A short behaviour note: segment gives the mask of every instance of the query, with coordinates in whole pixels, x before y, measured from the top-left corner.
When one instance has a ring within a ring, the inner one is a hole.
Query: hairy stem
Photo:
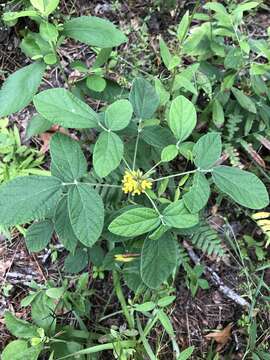
[[[194,169],[196,170],[193,170],[181,173],[174,174],[163,177],[156,179],[153,180],[153,182],[155,182],[170,178],[172,178],[188,174],[196,173],[194,172],[198,171],[198,169]]]
[[[132,169],[135,170],[136,161],[138,148],[139,138],[141,130],[140,126],[141,126],[142,119],[139,119],[138,128],[136,140],[134,154]]]

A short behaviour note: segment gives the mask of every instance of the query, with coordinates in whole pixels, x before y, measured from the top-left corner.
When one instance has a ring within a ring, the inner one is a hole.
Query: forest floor
[[[76,16],[91,14],[109,19],[119,26],[128,35],[129,41],[119,49],[117,57],[117,66],[111,74],[112,78],[120,82],[128,83],[136,76],[140,74],[149,78],[163,71],[158,50],[158,38],[160,34],[170,42],[169,29],[176,25],[187,9],[193,6],[193,1],[178,1],[177,8],[159,10],[152,1],[116,1],[63,0],[61,13]],[[245,321],[246,309],[224,294],[212,280],[210,274],[206,275],[209,281],[210,288],[206,290],[200,289],[194,298],[185,285],[185,277],[180,270],[175,283],[175,293],[177,297],[170,314],[175,331],[177,343],[184,348],[194,344],[197,354],[215,353],[216,343],[207,339],[206,335],[219,329],[229,328],[229,339],[224,343],[221,352],[228,359],[243,359],[246,343],[245,332],[242,325]],[[1,284],[0,303],[0,350],[10,341],[10,335],[5,328],[3,318],[4,311],[8,309],[14,311],[20,318],[29,319],[28,308],[21,309],[20,300],[29,292],[29,281],[44,283],[50,279],[57,283],[66,253],[63,248],[59,247],[55,238],[54,252],[57,248],[57,261],[52,261],[51,255],[52,249],[47,249],[35,255],[28,252],[23,238],[18,231],[14,231],[10,240],[0,235],[0,280]],[[210,257],[197,252],[201,262],[218,274],[223,283],[243,298],[248,299],[248,276],[253,267],[247,268],[228,246],[228,237],[233,243],[241,240],[244,233],[257,236],[253,223],[237,216],[237,208],[217,207],[211,200],[208,209],[208,220],[219,233],[224,242],[227,255],[223,258]],[[5,79],[7,74],[25,65],[28,61],[19,49],[20,31],[26,24],[21,20],[15,28],[7,28],[0,33],[0,81]],[[101,314],[105,315],[117,310],[117,301],[113,295],[108,305],[107,301],[113,289],[112,280],[108,274],[104,280],[93,279],[91,266],[89,272],[93,291],[91,319],[89,325],[95,327]],[[76,75],[67,65],[70,60],[83,60],[91,63],[94,55],[86,45],[80,45],[72,41],[67,41],[62,47],[62,63],[69,78]],[[36,137],[29,142],[25,140],[25,131],[27,123],[33,114],[33,107],[29,106],[21,112],[12,116],[11,120],[19,127],[23,143],[42,150],[45,155],[48,148],[48,137]],[[262,12],[250,21],[255,33],[261,36],[270,24],[269,14]],[[270,314],[268,309],[257,304],[254,312],[259,311],[260,330],[262,334],[270,327]],[[62,75],[53,69],[45,78],[44,87],[61,86],[63,82]],[[123,317],[113,317],[104,321],[102,325],[107,326],[123,324]],[[153,345],[162,335],[162,330],[157,327],[151,335]],[[170,347],[165,345],[161,352],[164,359],[170,359]],[[270,286],[270,267],[264,273],[264,282]],[[63,314],[63,322],[73,322],[69,314]],[[256,258],[252,250],[249,255],[251,262]],[[241,250],[246,250],[242,239],[239,243]],[[43,168],[49,168],[46,162]],[[270,256],[270,247],[266,252]]]

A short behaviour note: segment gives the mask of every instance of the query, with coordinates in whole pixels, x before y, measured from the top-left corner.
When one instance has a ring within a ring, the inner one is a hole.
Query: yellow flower
[[[136,170],[130,171],[126,170],[122,181],[123,184],[122,189],[125,194],[130,193],[133,195],[139,195],[152,187],[152,183],[150,179],[148,178],[144,178],[144,177],[143,173],[139,170],[134,171]]]

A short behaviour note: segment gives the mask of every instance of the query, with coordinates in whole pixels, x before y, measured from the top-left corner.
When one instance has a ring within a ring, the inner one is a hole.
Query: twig
[[[36,254],[32,254],[32,256],[38,268],[39,272],[41,275],[44,281],[46,282],[47,280],[43,270],[40,265],[35,255]]]
[[[27,275],[22,273],[14,272],[8,272],[6,276],[6,278],[13,279],[22,279],[30,281],[33,280],[33,275]]]
[[[243,307],[244,306],[249,307],[250,305],[247,301],[237,294],[236,292],[225,285],[219,276],[211,267],[207,266],[205,266],[205,273],[209,274],[210,277],[213,283],[217,286],[218,286],[220,292],[224,294],[224,295]],[[190,257],[195,264],[200,264],[200,260],[199,258],[196,254],[193,249],[187,241],[183,241],[183,245],[186,249],[188,252]]]

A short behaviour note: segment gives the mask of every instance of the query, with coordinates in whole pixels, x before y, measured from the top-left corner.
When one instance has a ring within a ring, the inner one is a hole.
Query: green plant
[[[73,253],[73,258],[81,265],[83,256],[87,264],[87,254],[82,247],[91,247],[103,238],[108,239],[110,248],[114,242],[114,255],[125,254],[116,243],[122,240],[127,252],[138,254],[137,268],[130,273],[132,282],[136,281],[136,287],[143,285],[156,290],[177,270],[178,256],[177,229],[195,228],[199,221],[199,213],[206,204],[210,195],[209,181],[213,182],[218,189],[240,204],[255,209],[265,207],[269,201],[267,192],[262,182],[253,174],[239,169],[226,166],[215,165],[221,155],[222,146],[220,135],[213,132],[202,136],[193,146],[192,153],[195,169],[173,174],[165,175],[163,168],[178,155],[179,147],[190,135],[196,124],[196,113],[194,105],[184,97],[180,96],[173,100],[170,109],[170,120],[167,126],[145,126],[159,105],[159,100],[153,87],[143,79],[135,79],[128,99],[116,100],[99,115],[86,104],[64,89],[54,89],[46,90],[35,96],[34,103],[38,112],[49,121],[65,127],[74,128],[95,128],[100,133],[92,150],[93,169],[87,174],[87,162],[78,142],[63,134],[59,133],[53,136],[50,144],[51,162],[51,177],[33,176],[16,178],[0,188],[0,221],[2,225],[25,224],[37,219],[27,230],[26,243],[29,251],[40,251],[48,244],[54,230],[67,249]],[[167,139],[157,153],[161,159],[149,168],[148,162],[140,159],[140,153],[146,149],[152,150],[156,132],[167,133]],[[122,192],[122,196],[114,204],[114,210],[102,202],[102,187]],[[193,176],[180,200],[174,180],[185,175]],[[126,308],[119,280],[115,281],[115,289],[131,330],[134,325]],[[116,172],[117,183],[106,182],[106,177]],[[119,277],[121,267],[111,261],[115,276]],[[155,193],[156,186],[163,181],[162,197]],[[201,280],[191,281],[193,294]],[[168,182],[164,186],[164,180],[171,180],[171,191],[166,193]],[[128,153],[128,143],[124,144],[130,138],[132,152]],[[157,165],[162,176],[156,175]],[[131,255],[131,264],[137,258]],[[142,170],[136,170],[139,163]],[[136,117],[132,120],[134,111]],[[122,185],[120,185],[122,171]]]
[[[193,103],[197,103],[201,116],[201,126],[210,126],[213,130],[221,133],[224,144],[225,155],[229,158],[233,166],[243,166],[239,157],[238,150],[242,149],[260,166],[265,167],[265,164],[258,152],[261,145],[269,150],[269,89],[268,85],[269,63],[269,40],[252,38],[244,21],[244,14],[258,6],[260,2],[250,1],[238,3],[232,1],[227,7],[217,2],[209,2],[203,6],[203,12],[198,12],[198,1],[191,16],[188,11],[183,17],[175,33],[175,47],[171,51],[164,41],[160,38],[160,51],[163,62],[170,76],[165,79],[161,78],[156,83],[156,89],[158,89],[166,110],[170,94],[174,98],[180,94],[187,94],[192,97]],[[193,18],[199,20],[199,25],[192,27],[192,31],[188,32]],[[188,57],[191,61],[191,65],[187,65],[182,61]]]
[[[69,284],[65,279],[60,287],[56,287],[51,283],[41,286],[33,282],[29,285],[32,289],[28,295],[20,302],[22,307],[31,307],[31,316],[33,323],[27,322],[17,318],[9,312],[5,312],[5,322],[8,329],[18,339],[9,343],[2,353],[2,359],[21,359],[26,356],[32,360],[36,359],[41,354],[46,355],[51,359],[62,359],[75,356],[80,359],[86,359],[86,355],[111,349],[116,359],[128,360],[138,358],[145,353],[149,355],[150,359],[157,359],[146,337],[157,323],[161,324],[173,343],[174,350],[179,360],[189,359],[195,347],[189,348],[180,353],[176,342],[173,328],[165,309],[174,301],[175,296],[157,297],[151,301],[139,304],[135,302],[124,306],[123,311],[127,311],[132,321],[132,328],[129,329],[113,326],[103,334],[89,332],[81,317],[89,317],[90,311],[89,297],[94,293],[88,287],[88,274],[83,272],[73,285],[71,290]],[[82,329],[78,330],[64,324],[63,319],[70,311],[74,314]],[[95,338],[101,338],[104,345],[88,346]],[[147,319],[146,324],[143,328],[137,314],[143,314]],[[121,304],[123,301],[119,284],[114,285]],[[115,315],[111,313],[107,318]]]
[[[121,44],[126,41],[126,37],[109,21],[92,16],[85,16],[71,19],[60,24],[55,18],[50,17],[59,4],[59,0],[51,0],[47,1],[39,0],[31,0],[29,5],[23,11],[9,12],[5,12],[2,19],[8,24],[13,25],[22,17],[28,17],[37,24],[39,32],[26,31],[20,45],[22,51],[35,62],[17,71],[8,77],[0,92],[0,116],[6,116],[10,114],[21,110],[31,102],[40,84],[47,66],[48,67],[58,66],[61,71],[67,86],[71,86],[70,82],[67,78],[61,63],[61,59],[60,48],[65,38],[70,38],[79,41],[96,48],[97,55],[96,59],[90,70],[81,62],[75,62],[71,64],[75,69],[79,69],[83,75],[83,81],[79,81],[92,91],[92,95],[97,95],[105,89],[107,85],[102,67],[110,57],[112,48]],[[13,91],[16,88],[21,90],[18,93]]]
[[[83,348],[83,344],[87,342],[91,335],[83,325],[83,321],[80,319],[82,330],[76,330],[69,326],[65,325],[63,321],[56,321],[57,319],[65,317],[71,310],[79,320],[81,316],[89,317],[89,311],[90,307],[89,298],[92,294],[92,291],[88,289],[88,274],[84,273],[78,278],[75,284],[75,291],[70,290],[67,281],[64,281],[61,287],[54,287],[54,284],[50,283],[45,286],[39,286],[33,282],[29,285],[32,289],[29,294],[22,300],[21,305],[23,307],[31,306],[31,316],[33,323],[24,321],[17,318],[9,312],[5,312],[5,323],[9,331],[18,339],[11,342],[7,345],[2,354],[2,360],[19,359],[26,357],[32,360],[37,359],[41,353],[48,355],[50,359],[58,358],[75,352]],[[83,355],[80,359],[86,359]]]
[[[41,167],[44,161],[44,156],[37,150],[22,144],[18,128],[14,124],[14,128],[10,128],[8,119],[6,118],[0,120],[0,183],[4,183],[14,178],[21,176],[27,176],[31,174],[40,175],[50,175],[50,173]],[[0,226],[0,233],[6,235],[4,236],[11,239],[11,232],[4,226]],[[15,226],[20,232],[25,235],[24,229],[20,226]]]
[[[199,288],[204,289],[208,289],[209,285],[207,280],[201,278],[202,275],[204,271],[204,269],[202,265],[196,265],[193,269],[187,264],[185,264],[184,267],[186,271],[187,274],[186,281],[188,287],[191,291],[193,297],[195,296]]]
[[[1,130],[0,139],[0,183],[8,181],[18,176],[26,176],[31,174],[40,175],[49,175],[49,172],[41,168],[44,161],[44,156],[38,151],[24,145],[22,145],[18,129],[15,125],[13,129],[8,127],[9,124],[8,119],[0,119],[0,132]]]
[[[55,124],[81,134],[79,142],[69,134],[57,133],[53,135],[50,144],[50,176],[35,176],[19,177],[0,187],[0,224],[7,227],[19,224],[26,226],[26,246],[30,252],[38,252],[47,247],[54,233],[69,252],[63,269],[70,273],[81,272],[91,261],[94,277],[102,279],[107,271],[112,271],[114,291],[121,306],[120,312],[125,318],[128,328],[112,327],[104,344],[97,344],[96,339],[83,332],[83,341],[71,347],[66,354],[60,354],[57,359],[83,356],[111,349],[115,357],[124,360],[134,358],[141,359],[142,353],[152,360],[157,359],[159,347],[154,351],[147,337],[156,323],[160,323],[171,342],[174,354],[179,359],[189,358],[193,349],[181,354],[176,342],[173,326],[165,309],[175,299],[169,292],[180,264],[185,268],[187,284],[194,296],[199,288],[208,289],[208,282],[201,278],[203,267],[198,265],[191,269],[181,245],[184,236],[189,236],[194,246],[209,254],[223,254],[218,233],[206,223],[204,212],[211,194],[218,194],[218,200],[232,201],[248,209],[260,209],[269,205],[269,197],[265,184],[254,174],[236,167],[223,165],[222,151],[230,148],[243,112],[258,113],[254,102],[231,83],[230,92],[217,81],[212,84],[212,75],[204,61],[221,51],[220,46],[231,52],[221,41],[223,25],[219,24],[220,16],[214,16],[214,25],[209,21],[189,36],[188,31],[193,18],[197,16],[197,5],[192,14],[186,13],[177,29],[178,49],[173,55],[163,40],[160,41],[162,59],[170,75],[168,80],[155,79],[155,86],[143,78],[135,78],[130,88],[106,84],[105,92],[99,65],[89,69],[80,63],[72,64],[84,74],[83,80],[69,83],[69,89],[61,88],[49,89],[34,95],[40,82],[36,82],[26,101],[18,96],[15,103],[9,103],[5,94],[17,93],[16,89],[24,89],[21,73],[12,75],[3,86],[0,96],[8,115],[27,105],[32,99],[38,113],[27,132],[33,135]],[[47,344],[58,343],[62,333],[55,332],[58,324],[51,312],[62,305],[75,312],[78,323],[84,332],[85,326],[80,316],[87,317],[89,291],[87,287],[74,294],[68,291],[66,282],[59,288],[42,289],[28,298],[33,308],[41,303],[35,296],[41,297],[51,304],[45,307],[50,323],[49,328],[39,325],[31,335],[39,351],[48,350]],[[63,34],[103,49],[97,55],[108,59],[107,47],[118,45],[126,39],[112,24],[90,17],[72,19],[64,24]],[[203,135],[196,130],[199,115],[206,122],[208,112],[218,114],[218,119],[222,119],[222,112],[227,102],[217,97],[221,92],[224,97],[229,93],[232,101],[225,110],[228,115],[227,134],[220,134],[221,126],[214,120],[209,132]],[[234,41],[238,40],[236,34],[244,9],[240,7],[225,16],[233,21],[233,32],[230,24],[228,32]],[[92,94],[94,82],[95,97],[103,101],[99,113],[88,105],[83,96]],[[198,63],[184,68],[182,56],[187,53],[199,57]],[[122,287],[122,280],[135,294],[135,299],[127,301]],[[42,23],[49,28],[44,8],[37,7]],[[207,7],[218,13],[224,8],[216,3],[208,3]],[[207,95],[211,102],[198,103],[199,91]],[[211,31],[212,25],[218,28],[218,39],[212,42]],[[17,346],[23,346],[26,352],[34,351],[25,340]],[[233,79],[241,74],[230,68],[223,81],[233,72]],[[97,25],[101,26],[99,36],[90,30]],[[45,67],[43,63],[38,62],[32,66]],[[108,39],[115,39],[114,43],[107,44]],[[86,280],[83,275],[80,280],[85,285]],[[64,333],[63,342],[69,347]],[[63,27],[55,27],[59,33]],[[55,356],[51,351],[50,360]],[[140,305],[138,299],[144,299]]]
[[[165,165],[178,155],[178,148],[191,133],[196,123],[196,111],[192,103],[181,95],[173,100],[170,109],[169,128],[159,126],[149,127],[143,124],[152,116],[159,103],[158,97],[149,83],[141,79],[135,79],[130,94],[130,101],[124,99],[116,101],[107,107],[105,111],[99,115],[87,105],[63,88],[46,90],[35,96],[34,101],[37,110],[46,119],[64,127],[75,128],[96,128],[100,133],[93,149],[93,170],[100,180],[90,181],[91,177],[87,173],[87,161],[77,142],[66,135],[59,133],[53,136],[50,147],[51,157],[51,177],[30,176],[16,179],[1,188],[0,193],[1,210],[0,215],[0,224],[7,225],[28,223],[32,220],[39,220],[28,228],[26,238],[29,251],[39,251],[47,245],[55,228],[60,239],[68,249],[74,252],[77,245],[91,247],[102,237],[108,238],[108,231],[115,236],[120,237],[132,247],[135,239],[144,234],[149,234],[139,247],[141,255],[141,274],[143,282],[151,288],[158,288],[173,272],[177,263],[177,244],[174,229],[192,228],[199,223],[198,213],[206,204],[210,195],[209,180],[221,191],[243,206],[258,209],[268,205],[268,195],[264,185],[255,175],[239,169],[215,164],[221,156],[222,145],[219,133],[210,133],[202,136],[193,147],[193,154],[195,169],[174,174],[159,176],[154,175],[157,165]],[[161,160],[149,169],[147,164],[142,164],[142,171],[137,169],[137,154],[144,150],[139,141],[150,128],[155,137],[155,130],[168,133],[168,143],[160,153]],[[103,187],[121,189],[119,182],[115,184],[107,183],[105,178],[123,163],[127,168],[123,175],[122,186],[124,194],[116,205],[121,210],[111,211],[106,209],[98,190]],[[154,192],[156,184],[165,179],[174,179],[188,174],[194,177],[180,201],[173,195],[174,202],[168,197],[160,203],[158,197]],[[133,141],[132,162],[125,151],[124,142],[126,135],[116,133],[128,127]],[[138,118],[138,123],[131,121],[133,110]],[[163,271],[157,272],[156,267],[157,262]],[[54,116],[61,110],[56,122]],[[131,195],[134,199],[128,206]],[[21,209],[14,213],[13,208]],[[205,176],[211,175],[210,179]]]

